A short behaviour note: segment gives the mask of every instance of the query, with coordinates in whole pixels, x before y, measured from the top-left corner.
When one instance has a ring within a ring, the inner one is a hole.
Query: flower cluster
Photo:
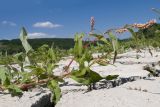
[[[156,23],[156,20],[151,20],[146,23],[144,24],[138,24],[136,23],[128,26],[135,28],[141,29],[145,29],[151,26]],[[126,27],[121,28],[117,29],[114,31],[117,33],[123,33],[127,31],[128,31]]]
[[[91,31],[95,30],[94,29],[95,21],[94,17],[91,17],[90,22],[91,27]]]
[[[121,28],[114,31],[117,33],[123,33],[127,31],[129,31],[125,28]]]
[[[151,26],[156,23],[156,20],[151,20],[146,23],[144,24],[136,24],[136,23],[132,25],[134,28],[143,29],[145,29]]]

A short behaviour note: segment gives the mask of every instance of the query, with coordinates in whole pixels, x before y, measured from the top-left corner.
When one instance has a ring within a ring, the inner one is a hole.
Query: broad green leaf
[[[73,75],[71,75],[70,78],[71,78],[79,83],[81,83],[85,85],[87,85],[91,84],[89,78],[79,77],[77,77]]]
[[[104,43],[109,45],[109,44],[108,40],[102,35],[98,34],[93,33],[95,34],[90,34],[90,35],[95,37],[99,40],[103,41]]]
[[[91,85],[89,84],[95,83],[101,80],[102,79],[103,79],[99,74],[89,69],[88,68],[85,74],[86,75],[76,76],[79,74],[73,75],[71,75],[71,78],[78,82],[86,85]]]
[[[89,75],[90,73],[90,81],[91,83],[95,83],[101,80],[102,79],[104,78],[102,77],[97,73],[91,70],[90,71]]]
[[[89,74],[89,70],[88,72],[89,68],[88,67],[84,67],[84,65],[81,65],[80,70],[76,70],[72,71],[70,78],[71,76],[71,78],[79,83],[86,84],[84,85],[89,85],[90,83],[90,81],[87,75]]]
[[[120,75],[109,75],[105,77],[106,80],[110,80],[117,79],[117,77]]]
[[[114,49],[114,54],[113,63],[114,65],[115,60],[116,62],[117,52],[119,48],[117,37],[110,32],[108,32],[108,34],[111,40],[113,49]]]
[[[100,60],[96,61],[96,63],[102,66],[107,66],[108,64],[108,62],[104,60]]]
[[[74,41],[75,41],[74,52],[75,56],[79,57],[82,56],[83,49],[82,38],[84,36],[83,32],[82,34],[78,34],[78,32],[75,36]]]
[[[28,52],[32,50],[32,48],[28,42],[27,39],[27,32],[24,27],[21,29],[20,35],[20,39],[23,46],[26,52],[26,54],[27,56]],[[29,58],[30,57],[26,56],[25,59],[24,65],[29,64],[30,64]]]
[[[50,48],[48,51],[48,55],[50,59],[50,60],[55,61],[56,61],[56,58],[53,48]]]
[[[18,62],[19,60],[19,62],[23,62],[24,60],[23,56],[23,52],[19,53],[18,53],[14,55],[14,59]]]
[[[114,51],[117,51],[118,49],[118,42],[117,37],[110,32],[108,32],[108,34],[111,40]]]
[[[21,89],[17,86],[13,84],[11,86],[10,84],[7,88],[9,92],[10,92],[12,96],[22,95],[23,94]]]
[[[93,58],[92,54],[90,54],[92,53],[87,50],[85,50],[85,51],[82,56],[82,57],[78,59],[78,63],[80,64],[80,68],[82,64],[83,67],[84,66],[84,62],[90,62]]]
[[[72,75],[77,76],[75,77],[79,77],[82,76],[86,74],[88,68],[82,68],[84,69],[77,70],[73,70],[71,74]]]
[[[31,75],[34,75],[38,77],[42,74],[45,73],[45,69],[40,67],[34,67],[36,68],[32,69],[31,73],[30,71]]]
[[[28,42],[27,39],[27,32],[24,27],[21,29],[20,38],[20,39],[24,48],[27,54],[30,50],[32,50],[32,48]]]
[[[46,67],[46,72],[47,70],[48,75],[53,75],[53,69],[59,65],[57,65],[52,63],[48,63]]]
[[[10,81],[8,73],[7,75],[8,69],[4,67],[0,67],[0,78],[2,85],[6,86],[10,85]]]
[[[31,73],[25,72],[20,72],[20,74],[22,77],[21,76],[22,80],[21,78],[21,83],[27,83],[31,82],[31,75],[32,77]]]
[[[48,88],[52,91],[53,95],[53,99],[52,99],[55,104],[60,100],[61,96],[61,90],[57,81],[53,80],[51,80],[48,84]]]
[[[88,50],[86,50],[84,54],[85,56],[84,60],[85,58],[85,61],[89,62],[93,59],[92,52]]]
[[[105,44],[110,45],[109,41],[104,37],[103,38],[99,39],[105,43]]]
[[[7,77],[6,76],[6,69],[4,67],[0,67],[0,79],[2,83],[2,86],[5,81]]]

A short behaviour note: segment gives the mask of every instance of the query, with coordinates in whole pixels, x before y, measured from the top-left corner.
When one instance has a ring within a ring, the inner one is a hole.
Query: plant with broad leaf
[[[110,56],[110,55],[112,51],[114,55],[113,60],[113,65],[115,63],[118,52],[119,46],[118,40],[116,36],[110,31],[105,32],[104,34],[100,34],[90,33],[89,35],[96,38],[97,41],[101,43],[98,43],[99,49],[101,49],[101,48],[104,50],[106,49],[104,49],[103,48],[110,49],[108,50],[107,50],[105,54],[109,56]],[[104,35],[107,34],[109,38],[107,40]]]
[[[110,80],[115,79],[119,76],[117,75],[109,75],[105,77],[100,76],[99,74],[91,69],[92,65],[95,65],[93,64],[97,63],[101,65],[105,65],[109,63],[104,59],[94,59],[92,55],[93,53],[85,46],[89,46],[87,45],[83,45],[83,39],[84,35],[83,33],[81,34],[76,34],[75,37],[74,55],[74,59],[79,65],[79,69],[75,70],[73,68],[72,72],[71,72],[69,77],[73,79],[78,82],[88,86],[89,87],[88,90],[91,90],[95,88],[94,85],[97,82],[103,79]]]
[[[50,48],[46,45],[44,45],[37,50],[33,50],[27,40],[27,33],[25,29],[23,27],[20,34],[20,39],[25,50],[25,53],[22,53],[22,52],[12,56],[7,56],[0,61],[0,71],[0,90],[7,90],[13,95],[21,95],[22,93],[22,91],[26,91],[30,88],[32,88],[36,86],[37,85],[44,85],[48,86],[48,87],[54,95],[53,98],[52,97],[54,103],[56,103],[58,102],[61,96],[61,91],[58,82],[63,82],[63,78],[54,75],[53,73],[53,69],[58,66],[56,64],[59,60],[60,59],[57,54],[53,48],[53,47]]]
[[[137,52],[140,52],[140,47],[139,49],[140,45],[139,47],[140,42],[142,42],[142,39],[144,41],[147,46],[149,50],[149,52],[151,55],[152,56],[153,55],[149,46],[148,40],[146,40],[145,36],[142,31],[141,38],[139,37],[138,33],[133,30],[133,28],[138,29],[139,30],[143,30],[148,28],[156,23],[156,20],[151,20],[149,21],[144,24],[134,24],[131,26],[132,28],[127,28],[129,32],[131,32],[132,35],[135,41],[136,45]]]
[[[91,27],[91,32],[90,30],[89,36],[93,37],[96,39],[91,43],[96,43],[97,47],[97,49],[100,53],[101,52],[105,54],[101,57],[105,57],[104,56],[108,59],[111,55],[111,52],[115,53],[114,54],[113,60],[113,64],[115,63],[116,59],[118,53],[119,45],[117,37],[113,34],[112,30],[108,30],[107,32],[99,34],[100,33],[97,33],[93,32],[95,31],[94,24],[95,26],[95,21],[94,17],[91,17],[90,23]],[[107,33],[108,38],[106,40],[105,36]],[[92,47],[95,45],[93,45],[89,46]],[[94,46],[94,51],[95,49],[95,48]]]
[[[53,94],[53,101],[55,104],[60,100],[61,94],[61,90],[59,86],[59,82],[64,82],[63,78],[67,75],[59,76],[55,76],[53,73],[53,69],[57,67],[56,63],[60,60],[59,52],[52,47],[47,46],[49,45],[44,45],[37,49],[38,50],[33,50],[27,40],[27,33],[26,31],[23,27],[20,34],[20,39],[25,50],[25,53],[22,52],[11,56],[7,56],[1,59],[0,64],[0,76],[0,89],[1,91],[8,90],[13,96],[16,95],[22,95],[23,91],[27,91],[28,89],[33,88],[38,85],[39,86],[46,86],[50,89]],[[88,49],[88,45],[83,46],[85,45],[84,44],[82,40],[84,36],[84,34],[76,34],[75,39],[75,45],[73,51],[74,55],[74,59],[71,61],[75,60],[78,64],[79,62],[79,69],[77,70],[72,70],[72,71],[68,76],[73,79],[80,83],[90,86],[90,90],[92,89],[91,86],[102,79],[112,80],[118,77],[118,75],[110,75],[106,77],[102,77],[97,73],[92,70],[91,71],[91,66],[96,63],[101,64],[99,65],[104,65],[108,64],[107,60],[102,58],[102,57],[98,59],[93,59],[92,52]],[[109,43],[103,38],[101,38],[103,41]],[[71,62],[66,70],[68,69],[72,62]],[[90,45],[93,43],[89,43]]]
[[[146,29],[155,24],[156,22],[156,20],[151,20],[149,21],[144,24],[137,24],[137,23],[129,25],[125,25],[123,28],[117,29],[114,31],[117,33],[125,33],[123,32],[129,31],[131,33],[132,37],[133,40],[135,44],[137,54],[139,52],[141,52],[140,47],[141,44],[143,43],[148,46],[149,50],[149,52],[151,55],[152,57],[152,53],[150,47],[149,49],[149,44],[145,37],[145,36],[142,31],[140,36],[136,31],[138,28],[139,31],[142,30]],[[138,59],[138,54],[137,57]]]

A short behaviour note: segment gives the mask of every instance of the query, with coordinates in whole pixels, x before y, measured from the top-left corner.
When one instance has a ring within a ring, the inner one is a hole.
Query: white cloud
[[[16,23],[9,21],[2,21],[2,24],[5,25],[13,26],[17,26]]]
[[[42,38],[53,38],[57,36],[55,35],[50,35],[45,33],[39,32],[35,32],[33,33],[29,33],[28,36],[29,39]]]
[[[33,25],[33,27],[42,28],[54,28],[61,27],[63,25],[57,24],[53,24],[52,22],[48,21],[44,22],[38,22]]]

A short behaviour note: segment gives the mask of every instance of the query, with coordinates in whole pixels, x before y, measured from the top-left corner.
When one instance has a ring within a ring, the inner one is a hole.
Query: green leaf
[[[4,67],[0,67],[0,79],[2,83],[2,86],[5,81],[7,77],[6,76],[6,69]]]
[[[20,38],[21,42],[26,52],[26,55],[29,53],[29,51],[33,50],[29,43],[28,44],[27,37],[27,32],[24,27],[21,29]],[[24,65],[25,64],[30,64],[30,61],[28,56],[26,56],[25,59]]]
[[[47,72],[46,71],[45,68],[38,66],[27,66],[24,68],[27,68],[32,70],[29,74],[33,76],[37,76],[35,77],[40,78],[42,74],[44,76],[43,74]]]
[[[113,49],[114,49],[114,53],[113,64],[115,63],[117,55],[117,52],[119,48],[119,46],[118,42],[117,37],[110,32],[108,32],[108,34],[111,40]]]
[[[87,68],[84,68],[80,70],[73,70],[71,73],[71,75],[73,75],[77,77],[79,77],[85,75],[87,71]]]
[[[93,58],[92,54],[90,54],[92,53],[87,51],[89,50],[85,50],[85,51],[81,57],[77,59],[77,61],[80,65],[80,70],[82,65],[83,68],[84,66],[84,62],[90,62]]]
[[[93,59],[92,52],[88,50],[85,50],[85,53],[82,55],[86,55],[84,56],[85,58],[84,57],[85,61],[89,62]]]
[[[73,72],[71,73],[70,78],[71,78],[79,83],[86,84],[84,85],[89,85],[90,83],[89,74],[89,70],[91,70],[87,67],[82,66],[84,67],[80,68],[80,70],[71,71]]]
[[[48,64],[47,65],[47,71],[49,75],[53,75],[53,69],[55,68],[55,64],[50,63]]]
[[[90,73],[90,81],[91,83],[95,83],[101,80],[102,79],[104,78],[102,77],[97,73],[91,70]]]
[[[108,32],[108,34],[111,40],[114,51],[117,51],[119,46],[118,47],[118,42],[117,37],[110,32]]]
[[[120,75],[109,75],[105,77],[106,80],[110,80],[117,79],[117,77]]]
[[[27,83],[31,82],[31,73],[25,72],[20,72],[20,74],[22,77],[21,76],[22,80],[21,78],[21,83]]]
[[[50,48],[48,51],[48,55],[50,59],[50,60],[55,61],[56,61],[56,58],[55,53],[53,49],[54,48]]]
[[[14,55],[14,60],[15,58],[17,62],[18,61],[23,62],[24,60],[23,56],[23,52],[19,53],[18,53]]]
[[[77,73],[75,73],[71,74],[71,78],[76,81],[83,84],[88,85],[93,84],[91,83],[95,83],[101,80],[102,79],[103,79],[99,74],[93,71],[88,68],[88,70],[87,68],[84,75],[80,75],[79,77],[78,73],[81,71],[77,71]],[[84,71],[80,72],[83,73],[84,73]]]
[[[84,35],[83,33],[79,34],[78,33],[75,35],[74,42],[75,40],[74,52],[75,56],[79,57],[82,56],[83,48],[82,39]]]
[[[20,38],[20,39],[24,48],[27,54],[30,50],[32,50],[32,48],[28,42],[27,39],[27,32],[24,27],[21,29]]]
[[[97,39],[102,41],[106,44],[110,45],[108,40],[102,35],[98,34],[89,34],[92,36],[96,37]]]
[[[96,61],[96,63],[102,66],[107,66],[108,64],[108,62],[104,60],[100,60]]]
[[[90,80],[88,79],[90,78],[79,77],[72,75],[69,77],[71,78],[79,83],[81,83],[87,85],[91,84]]]
[[[8,71],[8,69],[4,67],[0,67],[0,76],[1,84],[5,86],[6,86],[10,85],[10,81],[9,76],[7,73]]]
[[[10,84],[7,88],[9,92],[10,92],[12,96],[22,95],[22,90],[17,86],[13,84],[11,86]]]
[[[53,94],[53,99],[52,99],[55,104],[60,100],[61,96],[61,90],[57,81],[53,80],[51,80],[50,82],[49,80],[48,87],[52,92]]]
[[[103,37],[104,38],[99,39],[105,43],[105,44],[110,45],[109,41],[105,38]]]

